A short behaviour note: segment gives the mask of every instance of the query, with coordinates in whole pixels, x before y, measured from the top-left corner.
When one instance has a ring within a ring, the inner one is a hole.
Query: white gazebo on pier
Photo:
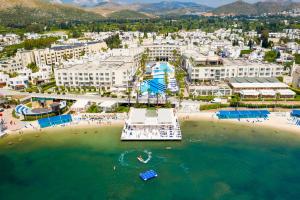
[[[121,140],[181,140],[182,138],[181,132],[178,119],[175,114],[173,109],[162,109],[152,110],[131,108],[128,119],[126,121],[124,127],[122,131]]]

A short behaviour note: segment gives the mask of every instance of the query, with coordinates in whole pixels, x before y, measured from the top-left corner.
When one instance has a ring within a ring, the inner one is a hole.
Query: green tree
[[[106,39],[105,38],[106,45],[107,43],[108,48],[112,49],[116,48],[120,48],[121,46],[121,41],[119,35],[120,34],[116,34],[114,35],[113,35],[109,37]]]
[[[97,113],[101,112],[101,109],[97,106],[98,105],[94,103],[87,109],[87,113]]]
[[[31,70],[33,74],[34,73],[35,73],[39,71],[39,67],[34,63],[31,63],[27,65],[27,68]]]
[[[295,63],[298,64],[300,64],[300,54],[294,54]]]
[[[266,52],[264,57],[264,61],[271,62],[275,62],[278,57],[278,52],[273,50]]]

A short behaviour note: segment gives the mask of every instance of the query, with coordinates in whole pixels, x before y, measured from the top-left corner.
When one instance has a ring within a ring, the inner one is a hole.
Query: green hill
[[[22,26],[37,23],[46,23],[49,21],[59,21],[80,20],[84,20],[86,21],[94,19],[99,19],[103,18],[101,15],[86,11],[82,9],[76,7],[59,4],[54,4],[43,1],[37,0],[26,0],[23,2],[20,0],[14,0],[10,1],[4,0],[0,0],[0,3],[6,3],[5,6],[3,4],[0,8],[0,24],[4,25],[17,26]]]
[[[253,15],[257,14],[257,12],[256,7],[252,4],[247,3],[243,1],[238,1],[228,4],[219,7],[213,11],[214,14],[225,15]]]
[[[150,16],[147,16],[147,15],[140,12],[135,11],[131,10],[120,10],[122,11],[118,11],[111,13],[108,17],[108,18],[123,19],[141,19],[150,18]]]

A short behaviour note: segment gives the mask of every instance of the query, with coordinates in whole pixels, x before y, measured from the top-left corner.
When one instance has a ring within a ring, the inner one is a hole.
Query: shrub
[[[216,109],[229,107],[229,104],[208,104],[206,105],[200,105],[200,109],[201,111],[204,110],[212,110]]]

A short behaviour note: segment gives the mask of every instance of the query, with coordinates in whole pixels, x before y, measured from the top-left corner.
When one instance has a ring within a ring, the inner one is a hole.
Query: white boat
[[[138,156],[137,158],[140,162],[145,164],[149,162],[151,160],[152,156],[151,157],[151,152],[148,152],[148,157],[145,161],[142,157],[143,156]]]

